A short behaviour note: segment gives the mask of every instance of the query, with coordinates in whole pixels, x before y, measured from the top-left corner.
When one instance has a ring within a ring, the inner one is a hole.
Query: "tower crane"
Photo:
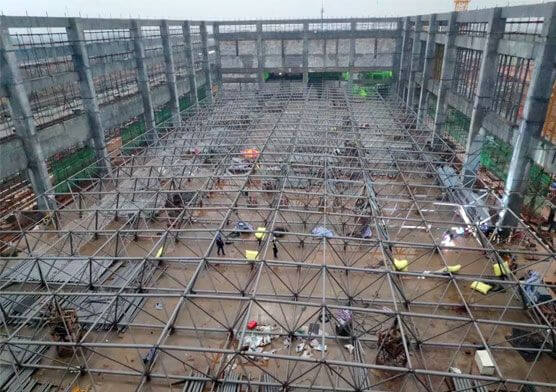
[[[455,11],[467,11],[471,0],[453,0],[454,2],[455,7]]]

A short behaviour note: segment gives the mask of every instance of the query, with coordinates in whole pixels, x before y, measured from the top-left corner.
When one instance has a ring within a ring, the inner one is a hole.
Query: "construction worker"
[[[221,252],[223,257],[224,255],[225,257],[224,246],[224,242],[222,236],[220,232],[218,232],[215,241],[217,248],[217,255],[220,255]]]
[[[274,258],[277,258],[278,256],[278,250],[276,242],[276,239],[273,239],[272,243],[273,245],[273,252]]]

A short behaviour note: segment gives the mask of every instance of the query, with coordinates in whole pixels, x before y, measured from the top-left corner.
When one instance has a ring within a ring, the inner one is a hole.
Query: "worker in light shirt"
[[[454,247],[455,245],[453,233],[449,232],[451,231],[448,231],[444,232],[441,242],[441,245],[447,247]]]

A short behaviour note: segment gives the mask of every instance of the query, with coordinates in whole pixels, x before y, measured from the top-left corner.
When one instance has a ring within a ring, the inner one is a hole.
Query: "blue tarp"
[[[315,227],[311,232],[311,234],[312,234],[319,237],[323,237],[330,238],[334,237],[334,233],[331,230],[321,226],[317,226],[319,227]]]

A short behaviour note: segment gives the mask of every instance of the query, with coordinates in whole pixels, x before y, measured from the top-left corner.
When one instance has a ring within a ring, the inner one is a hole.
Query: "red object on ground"
[[[249,321],[247,324],[247,328],[250,330],[252,330],[257,327],[258,324],[257,321]]]
[[[249,148],[242,151],[242,155],[244,159],[250,160],[254,160],[257,159],[260,153],[259,150],[253,148]]]

